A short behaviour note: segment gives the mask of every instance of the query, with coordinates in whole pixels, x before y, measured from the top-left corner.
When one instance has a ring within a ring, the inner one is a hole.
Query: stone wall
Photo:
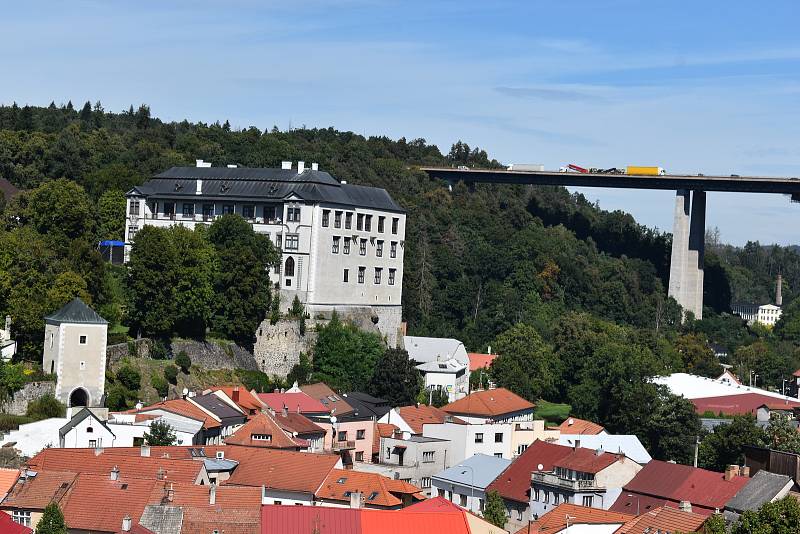
[[[281,320],[272,325],[268,319],[261,323],[256,333],[256,341],[254,347],[255,360],[259,370],[270,376],[285,378],[295,364],[299,363],[300,354],[304,353],[309,356],[317,337],[315,329],[316,321],[310,318],[307,322],[305,335],[300,335],[299,320]]]
[[[107,356],[107,366],[117,362],[126,357],[133,357],[150,358],[150,340],[146,338],[142,338],[124,343],[111,345],[107,346],[106,352]],[[135,353],[131,355],[131,348]]]
[[[252,354],[243,348],[231,342],[219,342],[209,341],[203,342],[192,340],[173,340],[172,345],[173,356],[184,350],[190,358],[193,365],[197,365],[206,369],[237,369],[258,370],[258,366]]]
[[[0,412],[8,414],[19,415],[26,415],[28,403],[47,394],[55,396],[55,382],[48,381],[46,382],[34,382],[28,383],[20,390],[14,393],[12,398],[0,404]]]

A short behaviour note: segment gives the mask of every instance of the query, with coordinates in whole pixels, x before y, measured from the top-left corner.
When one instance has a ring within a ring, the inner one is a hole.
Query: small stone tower
[[[43,359],[43,371],[56,375],[55,397],[69,406],[101,406],[104,394],[105,378],[107,333],[108,322],[100,316],[80,299],[76,297],[58,311],[46,317]]]

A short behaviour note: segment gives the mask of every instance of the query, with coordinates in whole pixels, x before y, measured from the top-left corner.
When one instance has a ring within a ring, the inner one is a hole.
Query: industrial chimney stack
[[[777,281],[775,298],[775,302],[776,306],[781,307],[782,305],[782,277],[780,273],[777,276]]]

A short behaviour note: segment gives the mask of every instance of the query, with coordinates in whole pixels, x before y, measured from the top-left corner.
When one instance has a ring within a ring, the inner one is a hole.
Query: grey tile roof
[[[340,183],[326,172],[307,170],[300,174],[293,170],[262,168],[223,168],[173,167],[155,176],[144,184],[136,187],[128,193],[162,198],[235,199],[270,200],[280,201],[294,195],[308,202],[321,202],[399,212],[405,211],[391,197],[385,189]],[[195,195],[197,180],[202,180],[202,195]]]
[[[79,297],[76,297],[60,309],[52,314],[45,317],[46,322],[55,324],[64,323],[102,324],[108,324],[108,322],[82,301]]]
[[[149,505],[145,507],[139,522],[142,526],[160,534],[181,534],[183,521],[183,512],[181,508],[173,506]]]
[[[726,508],[740,513],[749,510],[755,510],[764,504],[771,501],[782,493],[786,486],[792,483],[792,479],[788,476],[771,473],[764,470],[759,470],[743,488],[738,491],[730,501],[726,504]]]
[[[59,429],[60,438],[64,436],[78,424],[88,417],[94,418],[97,422],[108,430],[112,435],[117,436],[107,426],[104,422],[97,417],[92,411],[87,408],[84,408],[71,418],[69,422]]]
[[[374,397],[366,393],[358,392],[350,392],[343,395],[346,402],[353,408],[353,412],[344,414],[340,417],[340,421],[360,421],[374,418],[379,419],[389,412],[392,408],[386,400]]]
[[[202,407],[211,412],[218,417],[222,419],[233,418],[245,418],[244,414],[232,407],[213,393],[211,393],[204,395],[198,395],[190,399]]]
[[[447,469],[433,476],[433,478],[466,486],[470,486],[481,489],[485,488],[493,481],[511,464],[511,460],[496,457],[483,454],[476,454],[457,465]]]

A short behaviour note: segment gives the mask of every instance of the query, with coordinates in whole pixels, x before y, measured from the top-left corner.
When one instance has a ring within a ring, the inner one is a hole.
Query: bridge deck
[[[489,183],[594,187],[669,190],[687,189],[692,190],[783,194],[793,195],[800,199],[800,178],[792,177],[730,176],[684,175],[666,175],[662,176],[615,174],[587,174],[572,172],[542,171],[518,171],[483,169],[474,169],[462,170],[451,168],[424,167],[420,169],[433,177],[454,182],[461,181],[468,183]]]

